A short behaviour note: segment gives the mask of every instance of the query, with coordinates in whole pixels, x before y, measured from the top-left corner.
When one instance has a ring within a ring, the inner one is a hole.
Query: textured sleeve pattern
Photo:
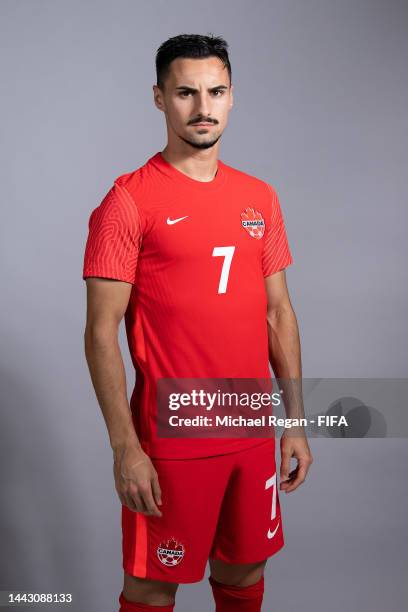
[[[98,207],[93,210],[89,219],[89,231],[85,249],[83,268],[83,279],[94,276],[114,279],[128,282],[134,285],[136,274],[137,262],[141,244],[142,235],[140,219],[137,207],[127,190],[115,182]]]
[[[268,276],[285,268],[293,262],[293,259],[289,247],[283,218],[278,195],[272,186],[267,183],[271,196],[271,201],[272,207],[269,226],[266,230],[262,255],[262,268],[264,277]]]

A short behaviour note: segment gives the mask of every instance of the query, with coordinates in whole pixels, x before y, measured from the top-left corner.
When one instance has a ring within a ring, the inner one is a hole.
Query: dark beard
[[[208,149],[212,147],[217,143],[220,138],[222,134],[221,134],[215,139],[210,141],[199,143],[192,141],[181,136],[180,137],[182,140],[191,146],[196,149]]]

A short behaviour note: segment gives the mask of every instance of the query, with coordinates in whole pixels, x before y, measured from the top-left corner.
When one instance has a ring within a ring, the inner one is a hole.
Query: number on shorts
[[[265,490],[270,489],[268,488],[273,487],[272,494],[272,501],[271,517],[272,521],[276,516],[276,499],[277,491],[276,486],[277,478],[276,471],[270,478],[266,480],[265,486]]]

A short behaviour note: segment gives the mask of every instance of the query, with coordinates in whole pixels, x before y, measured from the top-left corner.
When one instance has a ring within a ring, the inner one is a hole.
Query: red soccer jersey
[[[209,456],[233,452],[262,443],[266,438],[158,438],[156,428],[157,405],[155,384],[161,378],[270,378],[264,278],[290,265],[292,261],[277,193],[268,183],[229,166],[218,160],[218,171],[211,182],[196,181],[178,170],[158,152],[139,168],[118,177],[98,207],[92,211],[89,221],[89,233],[85,251],[83,277],[106,277],[133,284],[125,319],[126,330],[130,352],[136,372],[136,383],[130,402],[134,425],[143,448],[152,457],[177,459]]]

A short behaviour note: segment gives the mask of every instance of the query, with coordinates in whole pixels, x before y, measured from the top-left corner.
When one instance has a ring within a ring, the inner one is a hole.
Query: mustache
[[[198,123],[209,123],[216,124],[218,123],[216,120],[208,118],[198,118],[200,119],[196,119],[190,122],[189,125],[192,124],[192,125]]]

